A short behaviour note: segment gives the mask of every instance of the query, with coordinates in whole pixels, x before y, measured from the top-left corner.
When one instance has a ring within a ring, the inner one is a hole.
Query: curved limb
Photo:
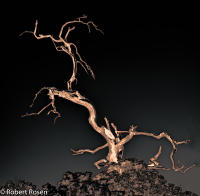
[[[66,26],[71,24],[80,23],[86,25],[88,28],[89,33],[91,32],[90,25],[92,25],[95,29],[96,30],[102,33],[103,35],[103,31],[97,27],[97,25],[92,21],[85,22],[81,19],[87,19],[87,16],[85,15],[81,16],[83,17],[78,17],[78,18],[72,21],[69,21],[67,22],[62,25],[59,33],[59,38],[62,38],[63,31]],[[67,36],[68,32],[67,32],[65,36],[65,39],[67,39],[68,35]]]
[[[171,144],[173,149],[172,150],[170,154],[170,158],[172,166],[172,169],[175,171],[183,173],[184,171],[184,173],[190,169],[191,168],[195,166],[193,163],[194,166],[190,166],[189,168],[186,168],[185,165],[182,164],[180,167],[176,166],[175,167],[175,162],[173,157],[175,153],[177,150],[177,145],[182,144],[186,144],[190,142],[190,140],[177,141],[171,138],[167,133],[163,132],[158,135],[152,134],[154,133],[139,132],[135,132],[135,135],[144,135],[154,137],[156,139],[166,138]]]
[[[162,146],[160,146],[158,152],[151,158],[150,158],[149,162],[151,163],[147,166],[154,167],[159,165],[159,162],[157,160],[159,157],[162,151]]]
[[[77,64],[79,63],[83,68],[88,75],[88,70],[93,78],[94,79],[95,79],[95,75],[93,71],[89,65],[84,61],[78,51],[77,47],[74,43],[70,42],[69,44],[70,48],[72,45],[75,49],[75,53],[78,57],[77,62],[76,60]]]
[[[107,143],[102,146],[98,147],[97,148],[93,150],[89,149],[83,149],[75,150],[71,149],[71,150],[73,153],[73,155],[85,154],[83,153],[87,152],[93,154],[100,150],[104,149],[104,148],[108,147],[108,143]]]
[[[186,144],[190,142],[190,140],[177,141],[171,138],[167,133],[163,132],[158,135],[152,134],[154,133],[145,132],[135,131],[136,128],[133,126],[131,126],[128,132],[129,132],[130,133],[117,144],[119,145],[123,145],[132,139],[132,137],[138,135],[142,135],[152,137],[156,139],[166,138],[171,144],[172,146],[172,150],[170,154],[170,159],[172,164],[172,168],[174,171],[178,171],[182,173],[184,173],[188,171],[190,169],[196,166],[196,164],[194,164],[187,168],[183,164],[179,167],[175,166],[175,162],[173,157],[175,152],[177,151],[177,145],[184,144]],[[153,157],[154,163],[155,165],[159,163],[157,162],[155,162],[159,156],[161,152],[161,148],[160,148],[157,154]],[[122,132],[126,132],[128,131],[120,131]],[[160,169],[159,167],[158,169]]]
[[[122,146],[131,140],[135,134],[135,131],[133,130],[136,130],[137,126],[135,126],[131,125],[129,129],[129,131],[118,131],[118,133],[130,133],[122,139],[117,145],[120,146]]]
[[[44,90],[48,90],[51,88],[49,87],[44,87],[40,89],[35,95],[32,102],[29,106],[31,108],[34,104],[35,101],[40,93]],[[55,87],[50,87],[53,88]]]
[[[149,167],[153,169],[169,170],[171,169],[167,168],[166,168],[161,165],[158,161],[157,159],[158,159],[162,151],[162,146],[160,146],[158,151],[149,161],[148,167]]]
[[[100,167],[99,164],[104,163],[108,162],[107,161],[106,159],[102,159],[94,163],[94,164],[97,168],[98,169],[102,168]]]
[[[170,158],[172,165],[172,169],[176,172],[178,172],[185,173],[197,165],[195,164],[190,165],[192,166],[186,167],[185,166],[185,165],[179,161],[178,161],[181,166],[177,167],[179,166],[175,166],[175,162],[173,157],[176,151],[177,150],[173,149],[170,154]]]
[[[104,118],[106,125],[107,129],[111,130],[109,122],[107,118],[105,116]]]

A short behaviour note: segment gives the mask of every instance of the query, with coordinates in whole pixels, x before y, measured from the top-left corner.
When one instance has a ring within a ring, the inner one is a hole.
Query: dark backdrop
[[[34,30],[35,19],[39,19],[38,32],[45,34],[58,34],[59,29],[64,22],[85,14],[104,31],[104,35],[94,30],[89,34],[85,26],[79,25],[75,31],[71,33],[69,39],[77,45],[82,56],[92,68],[96,76],[96,81],[87,75],[82,68],[78,66],[78,83],[76,87],[81,93],[90,99],[97,109],[98,124],[103,124],[104,115],[121,129],[128,129],[131,124],[139,125],[139,130],[150,131],[156,133],[166,131],[176,140],[191,139],[191,144],[179,146],[176,157],[188,165],[200,160],[200,121],[199,102],[200,94],[199,75],[200,33],[198,20],[199,16],[192,16],[187,12],[177,13],[177,17],[171,17],[170,9],[161,18],[162,8],[158,14],[153,10],[145,10],[133,5],[108,5],[102,2],[90,4],[68,3],[50,4],[42,7],[36,2],[29,3],[13,5],[12,9],[8,6],[2,21],[3,43],[1,80],[1,115],[1,121],[0,166],[0,184],[10,179],[25,179],[39,185],[49,182],[56,183],[65,170],[80,171],[88,170],[96,172],[93,162],[106,156],[107,149],[94,155],[87,154],[79,156],[72,156],[69,148],[94,148],[105,143],[102,137],[92,130],[87,121],[88,114],[86,109],[64,100],[56,99],[57,110],[62,114],[62,118],[58,119],[54,126],[53,121],[53,116],[47,116],[45,112],[39,116],[23,118],[19,116],[27,112],[37,111],[49,101],[45,93],[40,95],[32,111],[28,107],[35,93],[43,86],[54,86],[60,89],[64,89],[72,71],[71,59],[63,53],[57,52],[50,40],[37,40],[30,34],[18,35],[25,30]],[[157,152],[159,145],[163,144],[163,154],[160,159],[165,166],[170,166],[169,155],[171,148],[170,144],[165,140],[158,141],[151,138],[138,137],[126,144],[125,157],[133,157],[147,161],[151,156]],[[198,180],[200,173],[200,168],[196,167],[184,175],[173,172],[162,172],[169,181],[199,194]]]

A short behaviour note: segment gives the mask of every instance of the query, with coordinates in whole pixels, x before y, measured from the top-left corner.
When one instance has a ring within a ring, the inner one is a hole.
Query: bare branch
[[[38,35],[36,34],[38,25],[38,21],[36,19],[34,31],[26,31],[22,32],[19,36],[21,36],[26,33],[30,33],[34,35],[36,39],[39,39],[37,40],[45,38],[49,38],[54,42],[61,42],[61,41],[59,38],[58,40],[53,37],[53,36],[48,34],[46,35],[40,34]]]
[[[117,145],[119,146],[123,146],[125,144],[130,141],[135,134],[133,133],[135,133],[134,130],[138,127],[136,126],[131,125],[128,132],[129,134],[122,139]],[[126,132],[128,131],[118,131],[118,133]]]
[[[132,126],[131,126],[129,130],[129,134],[118,143],[118,145],[123,145],[132,139],[132,137],[138,135],[142,135],[155,138],[156,139],[166,138],[171,144],[172,146],[172,150],[170,154],[170,159],[172,164],[172,168],[174,171],[178,171],[182,173],[187,171],[194,166],[190,166],[189,169],[185,169],[185,166],[183,165],[180,167],[176,167],[175,164],[173,156],[177,149],[177,145],[182,144],[187,144],[190,140],[177,141],[171,138],[167,133],[163,132],[158,135],[156,135],[152,133],[136,131],[134,131],[136,128]],[[156,161],[156,159],[155,158],[159,157],[159,156],[161,152],[161,148],[159,148],[159,150],[155,157],[153,157],[155,160],[153,161]]]
[[[49,90],[49,87],[44,87],[42,88],[36,93],[32,102],[29,107],[32,107],[33,106],[35,101],[40,93],[44,90]]]
[[[156,155],[153,155],[155,156],[151,158],[151,161],[155,161],[153,162],[157,161],[157,160],[159,157],[162,151],[162,146],[160,146],[158,152],[157,151]]]
[[[170,154],[170,158],[172,165],[172,169],[177,172],[185,173],[191,169],[197,165],[195,164],[190,165],[192,166],[186,167],[182,162],[180,167],[176,167],[175,164],[174,158],[173,158],[175,153],[175,149],[173,149]],[[180,161],[179,162],[180,164]]]
[[[35,113],[27,113],[21,116],[22,118],[28,116],[40,115],[44,110],[52,104],[51,101],[50,103],[43,107],[39,112]]]
[[[108,143],[104,144],[103,146],[97,147],[97,148],[93,150],[89,149],[85,149],[75,150],[71,149],[71,150],[74,154],[73,155],[85,154],[83,153],[87,152],[93,154],[100,150],[104,149],[104,148],[108,147]]]
[[[85,15],[81,16],[83,17],[78,17],[78,18],[72,21],[69,21],[63,24],[61,27],[59,35],[59,38],[62,38],[62,34],[64,29],[67,25],[78,23],[85,25],[88,27],[88,31],[91,32],[90,27],[90,25],[94,27],[95,29],[103,34],[104,34],[102,30],[98,28],[96,24],[93,22],[91,21],[85,22],[81,19],[87,19],[87,16]],[[65,36],[66,38],[66,35]]]
[[[152,167],[156,167],[160,165],[160,164],[157,160],[159,157],[162,151],[162,146],[160,146],[158,152],[151,158],[149,162],[151,163],[147,166]]]
[[[70,32],[76,29],[74,28],[76,27],[69,28],[71,27],[69,27],[67,32],[64,38],[66,42]]]
[[[196,164],[192,164],[192,165],[186,168],[184,169],[186,170],[182,170],[181,173],[185,173],[194,167],[196,167]]]
[[[83,154],[87,152],[93,154],[107,147],[110,148],[106,159],[102,159],[94,163],[97,168],[100,168],[99,164],[107,162],[109,163],[113,162],[118,163],[118,158],[123,156],[124,145],[131,140],[134,136],[141,135],[151,137],[158,139],[164,138],[168,140],[172,146],[172,150],[170,154],[170,158],[173,170],[178,172],[184,173],[196,166],[196,164],[190,165],[192,166],[186,168],[184,164],[179,161],[179,166],[175,166],[174,155],[177,150],[177,146],[181,144],[187,144],[190,140],[177,141],[171,138],[167,133],[163,132],[157,135],[153,133],[146,132],[140,131],[136,131],[137,126],[130,126],[129,131],[119,131],[114,123],[111,123],[111,125],[114,130],[117,137],[115,137],[111,131],[110,123],[106,117],[104,118],[106,125],[106,127],[98,125],[96,121],[96,111],[94,107],[91,103],[87,102],[85,97],[81,95],[78,91],[72,91],[72,84],[77,81],[76,74],[77,76],[77,66],[79,63],[81,67],[82,66],[86,73],[90,73],[93,78],[95,79],[94,73],[90,66],[84,61],[79,52],[77,46],[73,43],[68,41],[69,36],[72,31],[75,30],[75,25],[79,24],[87,26],[89,32],[91,32],[91,27],[95,28],[96,31],[103,33],[97,26],[93,21],[87,21],[87,16],[83,15],[83,16],[71,21],[64,23],[61,27],[58,35],[58,39],[56,39],[50,34],[45,35],[41,34],[37,34],[38,26],[38,22],[36,19],[34,30],[32,31],[25,31],[19,35],[21,36],[25,33],[29,33],[33,34],[36,39],[40,39],[49,38],[53,43],[56,50],[60,52],[64,52],[71,57],[73,67],[72,74],[67,83],[67,91],[65,90],[60,91],[53,87],[43,87],[36,93],[30,106],[31,107],[33,106],[35,101],[43,90],[48,90],[48,95],[51,102],[45,106],[38,112],[22,115],[22,117],[28,116],[39,115],[46,109],[51,106],[52,108],[47,112],[47,116],[52,113],[56,115],[54,119],[54,124],[57,118],[61,117],[55,105],[55,97],[57,96],[64,99],[84,107],[88,110],[89,114],[88,122],[92,127],[93,129],[104,137],[107,143],[93,150],[87,149],[83,149],[75,150],[71,149],[74,155]],[[160,146],[158,151],[150,160],[149,168],[150,166],[154,169],[168,169],[160,166],[158,159],[162,151],[162,147]],[[119,137],[122,132],[127,134],[122,139]],[[65,35],[64,32],[65,28],[67,28]]]
[[[113,128],[117,136],[118,137],[119,137],[119,133],[120,133],[117,128],[115,124],[113,123],[111,123],[111,125]]]
[[[54,125],[56,121],[59,117],[61,117],[60,113],[58,112],[55,106],[55,101],[54,94],[52,99],[51,97],[52,101],[51,104],[53,108],[53,109],[48,112],[47,114],[48,116],[51,112],[52,113],[56,114],[56,117],[54,119]],[[51,96],[50,94],[49,96]]]
[[[71,31],[75,30],[75,26],[71,27],[68,27],[68,29],[64,37],[64,39],[62,36],[64,28],[68,26],[69,25],[82,24],[87,26],[90,33],[90,26],[93,26],[96,30],[101,32],[102,33],[104,32],[98,28],[92,21],[84,22],[83,19],[87,19],[87,16],[83,16],[71,21],[69,21],[63,24],[61,27],[59,34],[59,39],[55,39],[52,35],[49,34],[45,35],[41,34],[37,35],[38,22],[36,19],[34,31],[24,31],[24,32],[20,34],[20,36],[24,34],[25,33],[30,33],[34,35],[36,39],[40,40],[38,39],[50,38],[52,41],[56,50],[60,52],[64,52],[71,57],[73,65],[73,71],[71,76],[69,80],[68,81],[67,86],[68,90],[72,90],[72,86],[73,82],[77,82],[76,73],[77,75],[77,64],[79,64],[83,67],[86,72],[86,73],[90,72],[94,80],[95,78],[95,76],[93,71],[89,65],[84,61],[78,51],[77,46],[73,43],[69,43],[67,40],[68,37]],[[70,47],[73,46],[75,50],[75,53],[73,53],[73,49]],[[61,46],[57,46],[56,43],[58,43],[62,44]]]
[[[43,90],[47,90],[49,91],[48,94],[49,98],[51,101],[48,105],[44,106],[39,112],[33,113],[27,113],[24,115],[21,116],[23,117],[36,115],[40,115],[47,107],[52,106],[53,109],[49,111],[48,111],[47,115],[50,115],[48,114],[52,113],[56,114],[56,117],[54,119],[54,125],[55,123],[57,119],[57,118],[61,117],[60,113],[57,110],[55,106],[55,98],[53,93],[52,90],[56,88],[53,87],[44,87],[40,89],[35,95],[31,105],[29,106],[32,107],[35,101],[38,96]]]
[[[111,130],[109,122],[107,118],[105,116],[104,119],[105,120],[107,129]]]
[[[93,71],[89,65],[83,60],[78,51],[77,46],[73,43],[69,43],[70,47],[73,46],[75,49],[75,53],[78,57],[79,60],[77,60],[77,64],[78,63],[83,67],[86,72],[87,73],[88,73],[87,70],[90,71],[91,75],[93,78],[94,79],[95,79],[95,75]]]

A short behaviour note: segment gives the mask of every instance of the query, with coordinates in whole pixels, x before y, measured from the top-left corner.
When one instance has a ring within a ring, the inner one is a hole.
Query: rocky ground
[[[121,161],[117,164],[113,164],[109,166],[104,170],[93,176],[91,172],[77,172],[73,173],[69,171],[65,172],[61,180],[54,186],[48,183],[44,185],[40,189],[36,186],[29,182],[21,181],[15,184],[11,181],[0,187],[0,190],[26,190],[40,190],[47,191],[49,196],[84,196],[88,195],[97,196],[199,196],[189,191],[183,192],[181,188],[173,184],[169,184],[161,174],[156,170],[149,169],[143,161],[139,161],[135,159],[128,159]],[[45,193],[46,192],[41,192],[40,196],[41,195]],[[31,196],[36,194],[28,194]],[[19,194],[22,195],[28,195],[26,194]],[[8,195],[6,194],[0,194],[3,195]]]

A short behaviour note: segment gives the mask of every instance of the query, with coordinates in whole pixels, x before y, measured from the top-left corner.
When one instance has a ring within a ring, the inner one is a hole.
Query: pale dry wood
[[[84,14],[84,16],[78,18],[72,21],[67,22],[62,25],[59,34],[59,39],[54,38],[52,35],[48,34],[47,35],[39,34],[37,36],[38,22],[36,19],[34,31],[24,31],[24,32],[20,34],[20,36],[24,34],[25,33],[30,33],[34,35],[36,39],[40,39],[49,38],[51,39],[57,51],[65,52],[67,54],[71,57],[73,65],[73,71],[71,76],[67,83],[67,86],[68,90],[72,90],[72,86],[73,82],[77,82],[76,73],[77,75],[77,64],[79,64],[83,67],[86,72],[86,73],[90,72],[90,73],[94,80],[95,79],[95,75],[93,71],[89,65],[83,60],[79,52],[77,47],[74,43],[70,42],[68,42],[68,37],[71,31],[75,30],[75,26],[71,27],[68,27],[67,31],[64,37],[64,39],[62,35],[65,28],[70,25],[82,24],[87,26],[90,33],[91,31],[91,26],[95,28],[95,29],[103,34],[103,31],[97,27],[97,26],[93,21],[89,21],[85,22],[84,20],[88,18]],[[58,47],[56,44],[58,44],[59,43]]]
[[[37,31],[38,21],[36,21],[34,31],[26,31],[23,33],[32,33],[36,39],[50,38],[52,41],[57,51],[61,51],[66,53],[71,57],[73,65],[73,72],[71,77],[68,82],[67,90],[59,90],[54,87],[43,87],[35,94],[34,98],[30,107],[32,107],[39,94],[44,90],[48,90],[48,95],[51,102],[45,106],[39,111],[34,113],[27,113],[21,117],[39,115],[50,106],[53,108],[47,112],[48,116],[51,112],[52,113],[56,114],[54,121],[61,116],[57,109],[55,105],[55,101],[56,97],[59,97],[84,107],[88,110],[89,114],[88,122],[96,132],[98,132],[106,140],[106,144],[97,148],[93,150],[88,149],[70,150],[75,154],[73,155],[83,154],[87,152],[93,154],[100,150],[108,147],[109,150],[106,159],[101,159],[93,164],[99,169],[101,163],[113,163],[111,162],[118,163],[118,159],[123,157],[124,145],[131,140],[134,136],[141,135],[155,138],[156,139],[166,138],[172,146],[172,150],[170,154],[170,158],[172,165],[172,169],[181,173],[185,173],[192,168],[196,166],[196,164],[191,165],[191,166],[186,168],[182,163],[180,167],[175,166],[174,155],[177,150],[177,145],[183,144],[187,144],[190,140],[177,141],[171,138],[167,133],[163,132],[157,135],[153,133],[149,132],[136,131],[137,126],[131,125],[128,131],[119,131],[114,123],[111,123],[111,126],[107,118],[104,118],[106,126],[101,126],[97,124],[96,119],[96,111],[93,105],[83,96],[77,91],[72,91],[72,83],[76,81],[77,66],[78,62],[85,70],[90,72],[93,78],[96,78],[92,70],[88,65],[81,57],[75,44],[67,41],[67,39],[71,31],[75,30],[75,26],[71,27],[68,25],[81,24],[86,25],[90,33],[90,26],[92,26],[98,31],[103,32],[91,21],[86,22],[82,20],[88,17],[84,16],[71,21],[65,23],[62,26],[59,33],[59,39],[55,39],[52,35],[48,35],[36,34]],[[149,166],[156,169],[167,169],[165,168],[158,167],[159,165],[158,159],[161,153],[162,148],[160,145],[158,152],[149,160],[154,164]],[[69,26],[65,35],[63,39],[63,29]],[[121,139],[120,138],[120,134],[128,134]],[[112,134],[111,128],[112,127],[114,130],[116,137]],[[56,46],[57,43],[61,44],[63,45]],[[75,50],[75,54],[73,51],[72,46]]]
[[[160,146],[158,151],[152,158],[151,157],[149,161],[150,163],[148,166],[154,167],[160,165],[160,164],[157,160],[159,157],[162,151],[162,146]]]
[[[111,123],[111,125],[113,128],[117,136],[118,137],[119,137],[119,133],[117,128],[115,124],[113,123]]]
[[[93,150],[89,149],[83,149],[75,150],[71,149],[71,150],[73,153],[73,155],[85,154],[83,153],[87,152],[93,154],[100,150],[104,149],[104,148],[108,147],[108,143],[107,143],[102,146],[98,147]]]
[[[111,130],[109,122],[107,118],[105,116],[104,118],[105,122],[107,127],[107,129]]]

